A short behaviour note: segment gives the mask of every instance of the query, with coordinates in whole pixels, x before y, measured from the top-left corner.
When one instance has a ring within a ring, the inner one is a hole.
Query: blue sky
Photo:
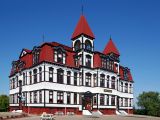
[[[7,94],[9,93],[9,81],[8,76],[10,72],[11,67],[11,63],[13,60],[17,60],[22,49],[22,48],[26,48],[31,49],[36,45],[42,44],[42,35],[45,34],[45,41],[54,41],[58,42],[63,43],[70,46],[71,42],[70,38],[77,23],[81,14],[81,6],[83,3],[84,9],[84,14],[90,26],[96,37],[95,42],[95,50],[103,51],[104,48],[109,39],[110,35],[115,43],[121,54],[120,60],[122,65],[127,66],[131,69],[132,73],[135,83],[135,96],[136,96],[143,91],[160,91],[160,69],[160,53],[159,55],[160,49],[160,1],[158,0],[90,0],[0,0],[0,42],[1,40],[0,49],[1,54],[0,61],[0,94],[4,93]]]

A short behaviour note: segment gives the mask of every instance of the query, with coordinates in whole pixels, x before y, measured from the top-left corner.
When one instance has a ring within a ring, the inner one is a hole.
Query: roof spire
[[[112,40],[111,36],[110,35],[110,39],[105,48],[103,52],[104,54],[108,54],[113,53],[119,56],[120,56],[120,54],[118,50]]]
[[[42,43],[46,42],[45,41],[45,35],[43,33],[42,38]]]
[[[82,3],[81,9],[81,13],[83,16],[84,8]]]
[[[72,35],[72,39],[71,37],[72,40],[81,35],[82,35],[82,34],[87,36],[91,38],[92,39],[94,39],[95,38],[93,33],[90,28],[86,19],[83,14],[82,16],[81,14],[81,16],[75,29]]]
[[[112,37],[110,33],[110,40],[112,40]]]

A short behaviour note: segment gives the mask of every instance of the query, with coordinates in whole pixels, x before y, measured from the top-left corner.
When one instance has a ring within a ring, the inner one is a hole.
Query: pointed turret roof
[[[120,56],[120,54],[118,50],[112,40],[112,39],[111,37],[105,48],[103,52],[105,54],[113,53],[119,56]]]
[[[72,39],[73,39],[82,34],[86,35],[94,39],[95,38],[94,35],[89,26],[86,19],[85,19],[84,15],[81,15],[81,16],[77,25],[72,35]]]

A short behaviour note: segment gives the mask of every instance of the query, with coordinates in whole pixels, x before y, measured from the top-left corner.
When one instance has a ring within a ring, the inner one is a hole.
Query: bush
[[[0,112],[4,112],[8,111],[9,103],[9,97],[6,95],[0,95]]]

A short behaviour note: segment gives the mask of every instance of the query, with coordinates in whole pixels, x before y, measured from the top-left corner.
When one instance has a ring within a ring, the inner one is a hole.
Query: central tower
[[[89,68],[93,67],[93,59],[94,43],[94,38],[95,38],[93,33],[90,28],[85,17],[83,16],[85,15],[81,15],[81,16],[75,29],[72,35],[72,45],[73,51],[77,52],[76,53],[75,60],[76,65],[78,66],[82,66],[89,67]]]

